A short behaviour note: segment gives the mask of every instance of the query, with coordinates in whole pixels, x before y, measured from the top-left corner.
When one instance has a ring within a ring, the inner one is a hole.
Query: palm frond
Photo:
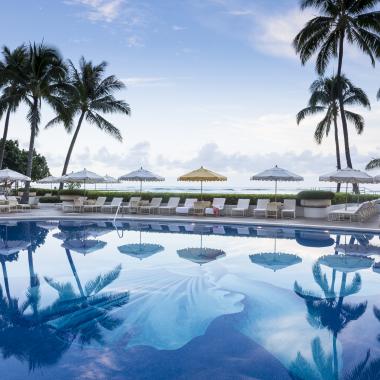
[[[366,169],[366,170],[377,169],[375,168],[380,168],[380,159],[373,159],[367,164]]]
[[[116,280],[119,276],[122,268],[120,264],[119,265],[109,272],[108,273],[99,275],[93,280],[88,281],[85,286],[86,293],[87,295],[96,294],[98,293],[111,283]]]

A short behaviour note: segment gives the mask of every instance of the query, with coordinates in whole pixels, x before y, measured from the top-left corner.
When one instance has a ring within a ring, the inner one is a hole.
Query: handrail
[[[116,219],[122,204],[122,201],[118,206],[115,214],[113,220],[113,224],[115,224]]]

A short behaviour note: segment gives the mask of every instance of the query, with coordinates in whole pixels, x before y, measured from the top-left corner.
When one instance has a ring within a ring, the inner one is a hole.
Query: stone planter
[[[304,209],[304,217],[307,218],[311,218],[322,219],[327,217],[327,208],[332,205],[331,204],[331,200],[329,199],[301,199],[301,202],[300,202]]]

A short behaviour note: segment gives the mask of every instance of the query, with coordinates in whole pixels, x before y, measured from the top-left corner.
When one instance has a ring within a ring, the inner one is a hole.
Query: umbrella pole
[[[140,197],[142,194],[142,180],[140,180]]]
[[[203,199],[203,181],[201,181],[201,202]]]
[[[345,210],[347,210],[348,195],[348,181],[346,184],[346,199]]]
[[[277,202],[277,180],[275,180],[275,202]]]

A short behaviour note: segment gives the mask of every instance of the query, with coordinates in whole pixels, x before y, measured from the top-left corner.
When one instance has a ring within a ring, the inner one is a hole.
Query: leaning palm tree
[[[372,170],[370,169],[380,168],[380,159],[373,159],[367,164],[366,169],[367,170]]]
[[[27,50],[27,57],[24,65],[11,68],[10,74],[15,80],[20,90],[24,95],[28,110],[27,117],[31,128],[27,164],[26,175],[31,178],[34,146],[39,127],[41,116],[41,109],[42,101],[47,102],[54,110],[62,115],[66,113],[60,90],[64,89],[64,82],[66,75],[66,67],[63,62],[60,55],[56,49],[42,43],[38,45],[34,44],[30,44]],[[30,182],[26,182],[22,200],[23,204],[28,201],[29,195]]]
[[[0,63],[0,89],[2,93],[0,97],[0,118],[5,115],[5,121],[3,135],[0,147],[0,169],[2,168],[5,150],[6,141],[8,133],[10,117],[11,113],[16,111],[20,104],[24,99],[24,94],[17,82],[17,78],[12,75],[12,73],[16,67],[22,67],[25,63],[27,56],[27,51],[25,45],[22,45],[11,51],[8,47],[4,46],[2,50],[3,59]]]
[[[76,126],[66,157],[62,173],[62,176],[66,174],[71,157],[73,149],[84,120],[122,142],[122,137],[119,129],[101,115],[119,112],[125,115],[130,115],[130,106],[123,100],[118,100],[112,95],[116,91],[125,88],[124,83],[119,80],[113,75],[105,77],[106,61],[95,66],[91,61],[87,61],[82,57],[79,63],[79,68],[76,68],[73,63],[69,60],[70,74],[70,81],[71,87],[65,92],[66,96],[66,110],[70,110],[70,123],[65,127],[69,132],[73,129],[74,119],[78,117]],[[47,124],[47,128],[63,121],[66,115],[58,115]]]
[[[311,96],[307,107],[301,110],[297,115],[297,125],[308,116],[323,113],[324,117],[317,125],[314,136],[317,143],[321,144],[324,136],[328,137],[332,124],[334,127],[334,134],[336,155],[337,169],[341,169],[340,145],[339,140],[338,122],[339,110],[339,95],[338,86],[339,77],[334,76],[330,77],[322,77],[314,81],[310,87]],[[343,75],[341,77],[343,92],[343,100],[344,106],[359,105],[370,109],[370,103],[367,96],[363,90],[353,85],[351,81]],[[364,120],[362,116],[344,108],[345,118],[353,123],[358,134],[362,134],[364,127]],[[337,191],[340,191],[340,184],[337,184]]]
[[[374,67],[375,59],[380,56],[380,12],[373,10],[380,2],[380,0],[301,0],[301,9],[313,8],[318,10],[320,14],[308,21],[302,30],[298,33],[293,42],[296,51],[300,57],[303,65],[316,54],[316,69],[319,75],[324,74],[332,58],[337,58],[337,77],[341,77],[345,43],[357,46],[364,54],[368,55]],[[346,115],[344,110],[343,88],[339,82],[338,97],[343,130],[345,153],[348,167],[352,168]]]

